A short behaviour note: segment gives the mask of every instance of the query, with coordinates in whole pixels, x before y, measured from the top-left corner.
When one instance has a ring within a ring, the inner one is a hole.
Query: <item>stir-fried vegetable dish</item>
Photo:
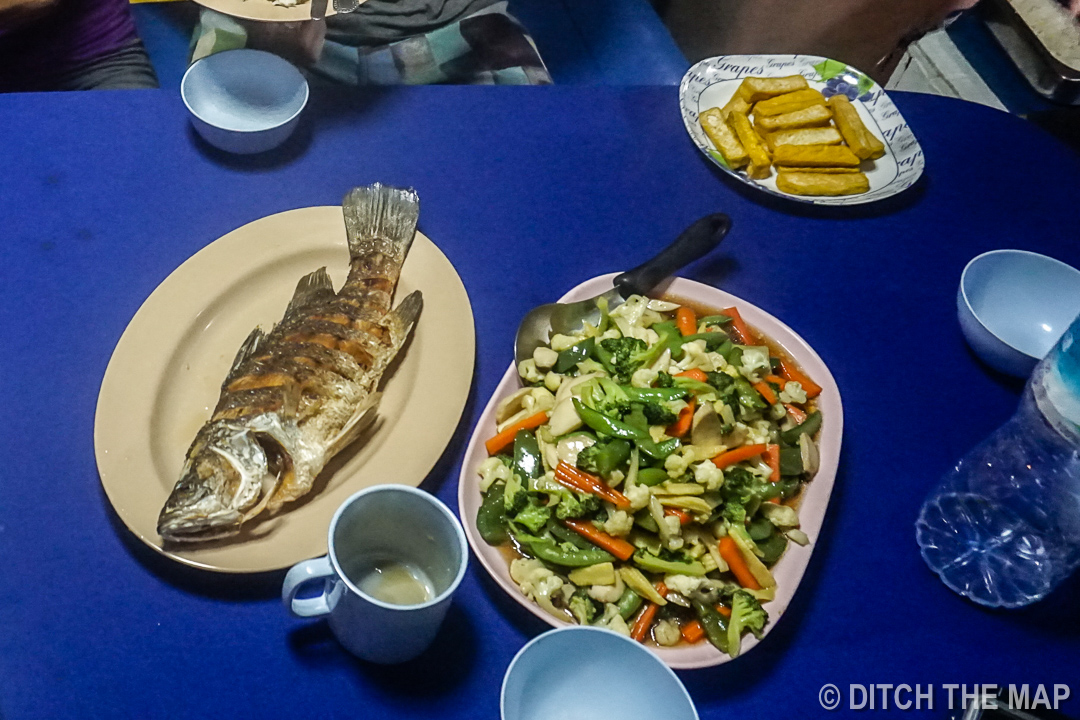
[[[475,525],[486,542],[514,549],[509,574],[525,595],[563,621],[600,626],[663,646],[707,641],[734,658],[747,631],[761,637],[777,587],[771,569],[791,542],[806,544],[794,502],[819,465],[815,437],[823,420],[812,399],[821,391],[789,358],[780,357],[744,323],[736,307],[701,317],[689,306],[634,295],[611,312],[602,304],[598,321],[574,336],[556,335],[517,368],[525,387],[502,400],[496,411],[497,427],[486,444],[490,456],[480,466],[482,501]]]

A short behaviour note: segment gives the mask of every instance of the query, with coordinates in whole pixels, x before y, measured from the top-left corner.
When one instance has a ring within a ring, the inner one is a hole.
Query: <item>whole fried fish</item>
[[[257,327],[244,342],[223,385],[212,417],[200,430],[189,448],[182,474],[159,515],[157,531],[167,541],[203,541],[238,534],[242,524],[265,511],[272,513],[309,492],[318,474],[334,455],[355,439],[374,417],[381,394],[376,391],[382,374],[408,338],[423,305],[420,291],[412,292],[392,311],[391,306],[400,271],[415,234],[419,205],[415,192],[377,184],[352,190],[344,199],[343,208],[351,258],[348,279],[336,294],[324,267],[301,279],[281,321],[267,334]]]

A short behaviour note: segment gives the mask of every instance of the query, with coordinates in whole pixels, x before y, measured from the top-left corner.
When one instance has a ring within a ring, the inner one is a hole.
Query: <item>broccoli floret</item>
[[[582,387],[581,400],[590,408],[616,419],[629,410],[630,406],[629,396],[619,385],[609,378],[601,377],[588,382]]]
[[[743,590],[738,590],[732,596],[731,616],[728,621],[728,638],[729,654],[733,657],[738,656],[741,643],[741,636],[746,629],[760,639],[765,624],[768,619],[768,615],[754,596]]]
[[[722,394],[729,390],[735,383],[735,379],[723,372],[706,372],[707,383]]]
[[[673,424],[677,419],[677,415],[661,404],[660,403],[641,403],[641,408],[649,425],[660,425],[667,426]]]
[[[525,508],[528,503],[529,498],[526,490],[523,486],[519,474],[513,473],[507,482],[504,492],[504,505],[507,517],[512,517]]]
[[[672,375],[662,371],[658,373],[654,386],[658,388],[669,388],[674,387],[674,379]]]
[[[601,505],[598,497],[593,495],[580,494],[569,491],[559,492],[559,501],[555,509],[557,519],[572,519],[591,515],[600,509]]]
[[[722,505],[721,517],[733,524],[737,524],[741,525],[745,524],[746,516],[746,510],[743,505],[733,500],[729,500]]]
[[[737,467],[725,469],[725,480],[720,490],[724,499],[744,506],[770,499],[776,496],[778,490],[775,483],[766,483],[744,468]]]
[[[513,521],[527,528],[533,533],[537,533],[546,525],[552,514],[551,509],[543,504],[535,497],[527,497],[526,503],[522,509],[514,515]]]
[[[589,625],[594,621],[599,613],[598,607],[590,597],[586,588],[578,588],[571,597],[569,604],[569,609],[579,624],[584,625]]]
[[[648,350],[647,343],[637,338],[629,337],[603,339],[600,343],[601,348],[608,354],[605,364],[621,382],[628,382],[634,371],[644,364],[644,357]]]
[[[614,470],[618,469],[628,461],[631,453],[631,444],[625,440],[616,438],[606,441],[600,441],[586,448],[579,452],[576,462],[577,467],[583,471],[599,475],[605,478],[609,477]]]

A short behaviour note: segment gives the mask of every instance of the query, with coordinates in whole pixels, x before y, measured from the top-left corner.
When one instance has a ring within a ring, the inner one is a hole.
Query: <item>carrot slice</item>
[[[549,415],[545,412],[540,412],[508,427],[491,438],[484,442],[489,455],[495,455],[512,444],[517,433],[521,430],[532,430],[547,422]]]
[[[659,606],[655,603],[649,602],[638,616],[631,631],[631,638],[642,643],[653,623]],[[666,585],[662,582],[658,582],[656,588],[661,596],[666,596],[667,592]]]
[[[582,491],[594,494],[612,503],[622,510],[627,510],[632,505],[625,495],[609,486],[600,478],[585,472],[561,460],[555,471],[556,479],[561,481],[565,478],[569,483],[563,481],[564,485],[573,484],[586,489]]]
[[[793,365],[795,364],[780,358],[779,367],[780,376],[789,381],[798,382],[806,393],[808,398],[813,398],[820,394],[822,388],[807,377]]]
[[[672,437],[683,437],[691,430],[696,403],[695,399],[691,398],[686,407],[681,410],[676,421],[665,430],[666,434]]]
[[[682,336],[687,336],[695,334],[697,329],[697,320],[696,313],[690,308],[684,306],[677,308],[676,315],[676,325]]]
[[[673,507],[666,507],[664,510],[664,515],[678,517],[680,525],[686,525],[693,521],[693,516],[681,509]]]
[[[719,454],[712,459],[713,464],[719,468],[723,468],[738,462],[752,458],[762,454],[766,451],[768,445],[762,444],[758,444],[739,447]]]
[[[734,540],[728,535],[719,540],[719,552],[722,558],[727,564],[739,583],[745,588],[757,591],[761,587],[747,566]]]
[[[763,455],[765,460],[771,469],[770,482],[777,482],[781,479],[780,470],[780,449],[779,445],[768,445],[766,450]]]
[[[730,618],[732,613],[731,608],[723,605],[717,605],[716,610],[722,615],[726,617]]]
[[[704,371],[694,368],[678,373],[673,377],[682,377],[687,378],[701,382],[707,383],[708,377]]]
[[[759,382],[752,385],[754,388],[770,405],[775,405],[778,401],[777,396],[767,382]]]
[[[807,414],[799,407],[790,403],[785,403],[784,406],[794,422],[798,425],[803,423],[807,419]]]
[[[680,632],[683,639],[688,643],[695,643],[701,640],[705,634],[704,628],[700,622],[694,618],[681,625]]]
[[[594,544],[610,553],[620,560],[626,561],[633,555],[636,549],[633,545],[625,540],[610,535],[598,529],[590,521],[566,519],[562,521],[564,525],[581,535]]]
[[[732,329],[735,336],[741,345],[751,345],[755,344],[755,340],[748,327],[743,320],[737,308],[733,307],[721,311],[720,314],[727,316],[732,318]]]

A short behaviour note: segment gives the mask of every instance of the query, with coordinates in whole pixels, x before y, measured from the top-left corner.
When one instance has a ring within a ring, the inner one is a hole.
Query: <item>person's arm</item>
[[[60,0],[0,0],[0,32],[11,30],[36,22],[46,17],[55,10]]]

